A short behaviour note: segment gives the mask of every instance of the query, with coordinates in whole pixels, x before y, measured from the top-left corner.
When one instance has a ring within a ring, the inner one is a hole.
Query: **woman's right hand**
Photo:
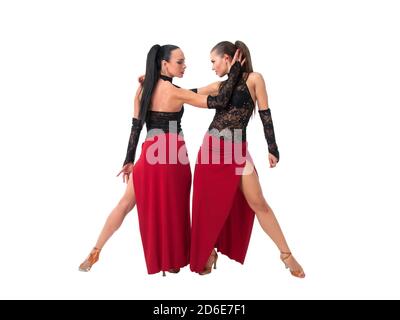
[[[142,75],[138,77],[138,81],[142,86],[145,78],[145,75]]]

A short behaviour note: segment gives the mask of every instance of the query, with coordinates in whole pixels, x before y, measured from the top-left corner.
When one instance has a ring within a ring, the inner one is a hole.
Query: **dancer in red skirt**
[[[149,274],[168,271],[175,273],[188,264],[190,255],[190,200],[191,172],[184,140],[180,124],[184,109],[182,104],[186,103],[206,109],[210,104],[222,107],[227,105],[240,74],[240,54],[236,53],[229,65],[230,73],[227,81],[228,85],[216,96],[201,95],[172,85],[172,77],[182,77],[186,68],[184,55],[181,49],[174,45],[155,46],[150,49],[147,57],[146,72],[143,83],[138,89],[135,99],[134,114],[126,158],[122,170],[124,182],[129,181],[124,201],[110,214],[95,246],[87,258],[80,266],[80,271],[89,271],[98,260],[100,251],[106,242],[122,223],[125,216],[137,204],[139,225],[147,268]],[[146,123],[147,135],[138,161],[134,164],[135,154],[141,130],[144,123]]]
[[[281,229],[272,210],[267,203],[263,195],[257,173],[247,150],[246,133],[246,128],[257,103],[264,130],[269,152],[268,158],[271,167],[275,167],[280,158],[275,138],[271,112],[268,106],[267,93],[262,75],[253,71],[249,50],[243,42],[238,41],[234,44],[227,40],[216,45],[211,51],[211,61],[216,74],[222,77],[227,73],[227,68],[236,50],[240,49],[245,60],[243,67],[243,74],[235,87],[230,101],[227,107],[209,105],[209,108],[215,108],[216,112],[199,152],[195,169],[194,178],[192,212],[192,233],[190,266],[192,271],[202,274],[208,274],[216,264],[218,256],[214,248],[237,262],[244,263],[252,230],[255,213],[263,229],[276,244],[281,253],[281,259],[295,277],[305,277],[304,271],[292,255]],[[216,82],[206,87],[198,89],[199,94],[216,94],[225,87],[226,83]]]

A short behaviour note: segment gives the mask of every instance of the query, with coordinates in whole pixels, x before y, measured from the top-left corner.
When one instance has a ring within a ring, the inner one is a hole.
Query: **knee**
[[[130,199],[126,198],[128,197],[124,197],[119,201],[118,206],[126,213],[128,213],[131,209],[132,211],[133,205],[131,203]]]
[[[129,212],[134,208],[135,204],[133,201],[130,201],[127,206],[127,214]]]
[[[271,213],[271,209],[268,205],[264,198],[263,197],[261,198],[256,200],[249,204],[253,211],[260,214],[269,214]]]

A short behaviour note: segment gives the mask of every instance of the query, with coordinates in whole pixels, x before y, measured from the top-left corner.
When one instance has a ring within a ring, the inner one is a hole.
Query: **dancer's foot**
[[[216,264],[218,257],[218,256],[215,250],[213,250],[211,254],[203,271],[198,274],[203,275],[205,275],[211,273],[212,269],[213,265],[215,270],[216,268]]]
[[[301,266],[296,260],[291,253],[292,252],[281,252],[280,258],[285,265],[290,271],[293,276],[300,278],[304,278],[305,276],[305,274]]]
[[[101,249],[99,249],[95,247],[96,248],[93,248],[89,255],[85,260],[79,267],[79,271],[87,272],[90,271],[91,267],[99,260],[99,256]]]

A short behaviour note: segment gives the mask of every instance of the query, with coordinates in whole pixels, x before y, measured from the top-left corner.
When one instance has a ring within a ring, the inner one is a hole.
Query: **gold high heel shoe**
[[[294,270],[290,268],[288,262],[286,261],[290,258],[294,259],[294,258],[291,252],[281,252],[280,258],[285,265],[286,268],[289,269],[291,274],[296,277],[300,278],[304,278],[305,276],[305,274],[303,270],[299,264],[300,269]]]
[[[87,272],[90,271],[91,267],[99,260],[99,256],[101,249],[94,247],[87,258],[85,260],[79,267],[79,271]]]
[[[218,254],[217,254],[214,249],[210,256],[205,267],[203,271],[198,274],[202,275],[206,275],[210,273],[211,273],[213,265],[215,270],[216,269],[216,265],[218,257]]]

